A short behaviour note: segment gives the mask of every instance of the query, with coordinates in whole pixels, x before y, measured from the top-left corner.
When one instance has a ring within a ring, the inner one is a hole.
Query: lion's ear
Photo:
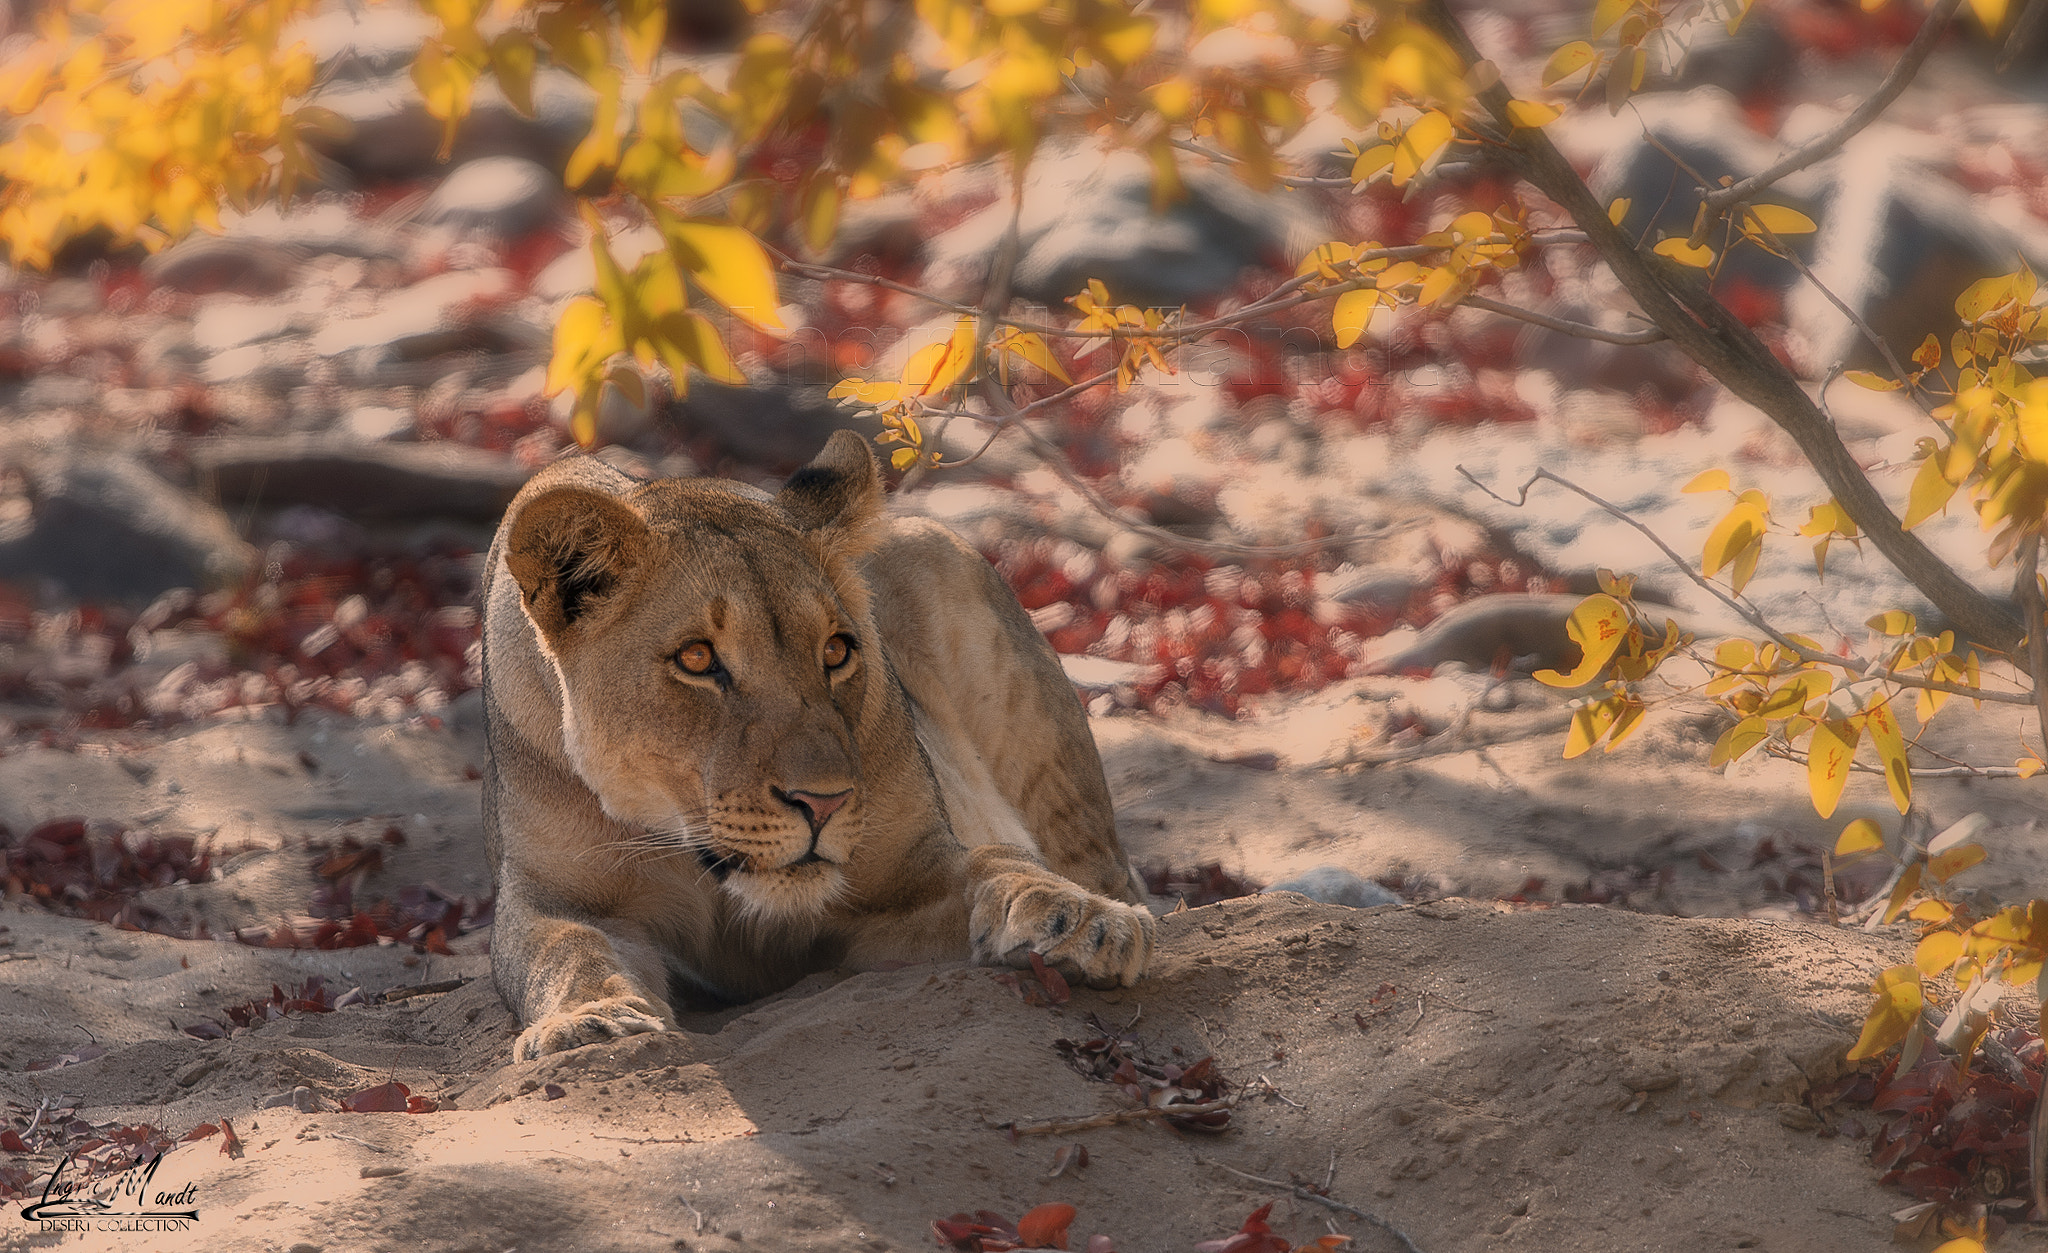
[[[815,460],[792,475],[777,498],[778,505],[800,529],[813,532],[831,530],[841,532],[852,548],[865,550],[872,543],[871,534],[884,509],[884,495],[879,468],[865,438],[852,431],[836,431]]]
[[[519,585],[527,615],[550,642],[616,587],[640,559],[650,533],[643,518],[616,497],[583,487],[565,486],[541,493],[521,506],[511,523],[505,550],[506,565]]]

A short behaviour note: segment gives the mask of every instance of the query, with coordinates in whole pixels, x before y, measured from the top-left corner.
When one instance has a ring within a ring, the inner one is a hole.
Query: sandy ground
[[[1365,1249],[1861,1249],[1885,1240],[1904,1196],[1881,1187],[1863,1157],[1872,1116],[1827,1104],[1875,969],[1905,959],[1904,938],[1824,925],[1802,887],[1802,850],[1827,844],[1866,787],[1829,823],[1813,818],[1792,767],[1766,765],[1729,780],[1705,771],[1706,733],[1672,718],[1612,758],[1560,761],[1554,697],[1513,684],[1437,741],[1359,738],[1397,702],[1426,713],[1450,678],[1359,680],[1245,722],[1120,716],[1095,721],[1130,852],[1140,864],[1216,862],[1263,883],[1321,864],[1397,881],[1413,903],[1355,910],[1276,893],[1166,915],[1157,967],[1137,988],[1032,1005],[989,970],[954,965],[815,979],[766,1003],[688,1021],[686,1031],[509,1065],[513,1021],[490,988],[483,930],[425,957],[400,944],[322,952],[170,939],[8,905],[0,934],[0,1102],[11,1127],[58,1118],[77,1142],[141,1123],[176,1137],[226,1118],[244,1150],[227,1156],[218,1135],[178,1145],[149,1185],[197,1213],[178,1231],[61,1231],[0,1208],[0,1249],[869,1250],[933,1247],[931,1219],[986,1209],[1011,1220],[1045,1201],[1074,1205],[1073,1248],[1102,1232],[1123,1252],[1182,1250],[1229,1233],[1269,1200],[1275,1229],[1299,1244],[1336,1229]],[[357,901],[431,882],[452,897],[488,892],[476,816],[481,733],[467,701],[440,720],[373,727],[319,713],[0,758],[0,819],[16,830],[64,814],[217,833],[227,873],[215,882],[147,894],[167,915],[256,928],[301,910],[316,879],[307,842],[400,829]],[[1201,1135],[1149,1120],[1012,1138],[1007,1123],[1097,1115],[1131,1105],[1114,1085],[1087,1080],[1054,1045],[1108,1034],[1164,1063],[1212,1057],[1240,1099],[1226,1131]],[[1996,785],[1923,787],[1929,822],[1980,809],[1992,818],[1985,889],[2008,900],[2044,879],[2028,805]],[[314,976],[367,1002],[198,1040],[178,1030]],[[338,1100],[394,1080],[441,1107],[429,1113],[346,1113]],[[56,1153],[0,1154],[0,1167],[46,1175]],[[1086,1145],[1089,1164],[1052,1175],[1061,1148]],[[456,989],[385,1000],[383,993],[457,981]],[[1567,895],[1628,902],[1630,909],[1559,903]],[[40,1070],[92,1043],[105,1055]],[[1352,1211],[1296,1196],[1299,1181]]]

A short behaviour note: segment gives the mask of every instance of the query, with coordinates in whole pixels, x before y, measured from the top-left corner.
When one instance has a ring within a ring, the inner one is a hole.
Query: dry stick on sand
[[[1389,1220],[1323,1194],[1303,1185],[1256,1176],[1211,1159],[1206,1159],[1208,1164],[1255,1183],[1288,1190],[1296,1198],[1318,1204],[1355,1219],[1375,1226],[1396,1238],[1412,1253],[1422,1253],[1421,1249],[1408,1234]]]
[[[1178,1104],[1161,1107],[1148,1106],[1115,1110],[1089,1116],[1018,1121],[1000,1125],[998,1129],[1007,1131],[1013,1136],[1062,1134],[1138,1121],[1195,1116],[1231,1110],[1240,1098],[1234,1094],[1218,1100],[1196,1104]]]

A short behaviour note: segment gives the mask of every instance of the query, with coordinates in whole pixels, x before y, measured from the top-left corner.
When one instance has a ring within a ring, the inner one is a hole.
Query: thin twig
[[[1370,753],[1349,749],[1342,757],[1316,762],[1314,768],[1329,770],[1358,765],[1375,766],[1400,763],[1468,752],[1484,752],[1487,748],[1518,742],[1564,730],[1571,723],[1572,711],[1563,709],[1484,736],[1474,736],[1468,728],[1457,728],[1429,737],[1418,743],[1377,753]]]
[[[1354,186],[1353,180],[1347,176],[1295,176],[1274,174],[1269,176],[1277,184],[1290,187],[1306,189],[1327,188],[1341,188],[1348,189]],[[1234,155],[1205,147],[1190,140],[1173,139],[1169,141],[1172,147],[1223,164],[1242,164],[1242,159]]]
[[[473,980],[469,978],[458,978],[436,982],[391,988],[382,993],[380,998],[383,1003],[394,1003],[421,996],[440,994],[457,990]]]
[[[2039,531],[2032,531],[2023,541],[2018,564],[2017,588],[2025,616],[2030,673],[2033,678],[2044,743],[2043,761],[2048,761],[2048,635],[2044,635],[2043,606],[2038,569],[2038,561],[2041,544]]]
[[[1942,768],[1909,768],[1910,777],[1930,779],[1975,778],[1987,779],[2028,777],[2015,767],[1986,767],[1962,765]],[[1774,743],[1768,743],[1765,747],[1766,754],[1800,765],[1808,764],[1808,754]],[[1852,760],[1849,765],[1851,771],[1883,775],[1887,771],[1879,766]]]
[[[1550,481],[1566,488],[1631,526],[1657,546],[1674,566],[1785,651],[1807,663],[1829,666],[1847,671],[1861,679],[1879,680],[1910,688],[1941,692],[1998,703],[2034,706],[2036,699],[2032,694],[1984,690],[1910,676],[1851,657],[1842,657],[1800,646],[1772,627],[1752,605],[1704,577],[1649,527],[1617,506],[1547,470],[1538,469],[1521,487],[1514,501],[1490,489],[1462,465],[1456,467],[1459,473],[1492,498],[1517,508],[1525,506],[1529,489],[1538,481]]]
[[[1403,1230],[1388,1220],[1299,1184],[1270,1179],[1239,1170],[1224,1163],[1208,1159],[1209,1164],[1246,1180],[1266,1186],[1287,1190],[1299,1199],[1320,1205],[1357,1220],[1368,1223],[1392,1235],[1411,1253],[1423,1253],[1416,1242]]]
[[[1708,192],[1704,198],[1710,213],[1723,213],[1733,205],[1752,198],[1786,176],[1806,168],[1835,153],[1848,140],[1872,123],[1894,102],[1919,71],[1958,8],[1962,0],[1939,0],[1914,38],[1876,90],[1828,132],[1782,158],[1765,171],[1725,187]]]
[[[1231,1110],[1238,1103],[1238,1093],[1213,1101],[1194,1104],[1177,1104],[1160,1107],[1144,1106],[1113,1110],[1089,1116],[1022,1121],[1000,1124],[998,1128],[1016,1136],[1055,1135],[1134,1122],[1195,1116]]]
[[[1669,337],[1660,329],[1655,328],[1634,332],[1614,332],[1586,324],[1553,317],[1502,303],[1474,293],[1466,295],[1460,304],[1575,337],[1622,345],[1641,345],[1664,341]]]

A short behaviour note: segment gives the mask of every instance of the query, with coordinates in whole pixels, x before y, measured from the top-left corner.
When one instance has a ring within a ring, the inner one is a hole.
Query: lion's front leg
[[[1103,897],[1053,873],[1027,851],[1011,845],[991,844],[972,849],[968,858],[969,933],[973,958],[982,963],[1024,966],[1034,952],[1065,974],[1099,987],[1134,985],[1148,967],[1154,943],[1155,920],[1146,908]]]
[[[676,1030],[666,1000],[658,990],[665,985],[665,970],[652,945],[630,924],[614,920],[585,921],[549,916],[532,909],[514,892],[501,891],[493,937],[493,970],[501,993],[518,1014],[524,1028],[514,1042],[514,1060],[527,1060],[626,1035]]]

